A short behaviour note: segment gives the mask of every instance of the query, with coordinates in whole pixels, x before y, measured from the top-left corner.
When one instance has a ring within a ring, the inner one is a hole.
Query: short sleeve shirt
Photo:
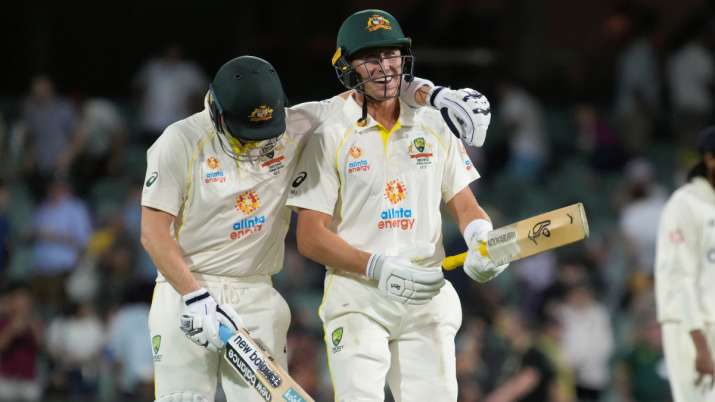
[[[361,115],[361,108],[351,96],[345,97],[337,96],[328,101],[332,106],[323,123],[308,140],[297,168],[288,202],[288,206],[314,210],[331,215],[338,235],[356,248],[369,252],[396,255],[417,242],[432,243],[437,251],[424,264],[439,265],[444,255],[442,241],[440,204],[449,200],[479,177],[461,142],[451,134],[437,111],[427,108],[413,109],[402,103],[399,119],[391,130],[387,130],[369,116],[364,128],[356,124]]]
[[[325,107],[324,103],[312,102],[296,106],[287,110],[287,130],[271,153],[255,161],[236,161],[223,150],[229,144],[216,133],[207,109],[169,126],[147,152],[147,170],[142,197],[142,205],[164,211],[177,217],[172,233],[179,243],[191,271],[205,274],[235,277],[272,274],[280,270],[283,264],[284,242],[290,220],[290,213],[285,204],[299,153]]]

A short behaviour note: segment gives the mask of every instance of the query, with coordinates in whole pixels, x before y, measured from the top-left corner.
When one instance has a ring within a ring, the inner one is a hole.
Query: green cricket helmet
[[[408,82],[413,79],[413,57],[411,47],[411,39],[405,36],[396,18],[387,12],[376,9],[368,9],[354,13],[345,20],[339,30],[337,38],[337,48],[332,59],[332,63],[336,71],[339,80],[347,89],[354,89],[364,94],[364,84],[373,78],[362,80],[357,72],[357,68],[351,65],[355,55],[364,50],[372,48],[397,47],[401,50],[402,66],[401,77]],[[383,76],[388,75],[383,71]]]
[[[244,143],[262,141],[275,138],[284,133],[286,129],[285,116],[285,108],[287,101],[280,79],[274,67],[268,61],[252,56],[242,56],[233,59],[224,64],[217,72],[209,88],[209,108],[213,122],[218,132],[229,135]]]

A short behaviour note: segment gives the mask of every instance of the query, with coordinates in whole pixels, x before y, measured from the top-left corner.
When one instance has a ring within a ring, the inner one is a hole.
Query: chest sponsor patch
[[[412,141],[408,147],[408,153],[411,159],[415,161],[417,167],[424,169],[431,165],[434,155],[432,151],[433,147],[431,143],[427,142],[424,137],[417,137]]]
[[[252,217],[243,219],[236,222],[232,225],[232,230],[229,235],[231,240],[239,240],[246,237],[253,235],[262,231],[266,224],[269,219],[264,215],[259,215]]]
[[[412,209],[397,206],[402,202],[407,199],[407,188],[403,182],[397,179],[387,182],[384,193],[385,197],[393,206],[380,212],[379,219],[376,227],[380,230],[389,230],[393,229],[402,230],[410,230],[414,228],[415,220],[414,214]]]
[[[353,174],[361,172],[366,172],[370,170],[370,165],[368,160],[364,158],[364,153],[362,149],[358,146],[351,146],[348,151],[349,156],[347,166],[347,174]]]
[[[226,176],[223,170],[220,165],[220,161],[214,156],[209,156],[206,160],[206,164],[208,168],[208,173],[207,171],[204,177],[204,184],[217,183],[222,183],[226,182]]]
[[[235,209],[244,215],[249,217],[235,222],[232,226],[232,230],[229,235],[231,240],[237,240],[254,234],[263,230],[268,218],[264,215],[249,216],[260,208],[261,204],[259,194],[254,190],[249,190],[238,195],[235,200],[234,205]]]
[[[257,192],[252,190],[250,190],[240,194],[236,197],[235,204],[235,209],[241,211],[244,215],[249,215],[256,211],[260,206],[260,199]]]

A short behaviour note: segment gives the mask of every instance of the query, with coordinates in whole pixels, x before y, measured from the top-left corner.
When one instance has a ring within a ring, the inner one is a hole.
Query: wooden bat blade
[[[250,386],[257,392],[265,402],[277,401],[298,402],[315,402],[295,380],[277,363],[259,343],[251,338],[248,332],[240,328],[235,333],[227,327],[220,325],[219,337],[226,342],[224,358],[246,382]]]
[[[577,203],[568,206],[541,214],[491,231],[488,235],[487,243],[480,248],[480,253],[491,258],[498,265],[517,260],[578,241],[588,237],[589,231],[587,217],[582,203]],[[463,265],[467,252],[457,255],[448,257],[443,260],[443,268],[448,271]]]

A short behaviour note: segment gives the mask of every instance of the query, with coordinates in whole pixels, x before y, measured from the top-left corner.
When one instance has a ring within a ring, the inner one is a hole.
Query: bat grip
[[[219,337],[222,341],[227,342],[228,342],[229,338],[234,335],[234,331],[230,328],[220,323],[219,328]]]
[[[453,270],[463,265],[467,255],[467,252],[465,252],[460,254],[452,256],[446,257],[443,261],[442,266],[444,270],[449,271]],[[480,242],[479,249],[479,253],[483,256],[488,256],[487,246],[485,242]]]

